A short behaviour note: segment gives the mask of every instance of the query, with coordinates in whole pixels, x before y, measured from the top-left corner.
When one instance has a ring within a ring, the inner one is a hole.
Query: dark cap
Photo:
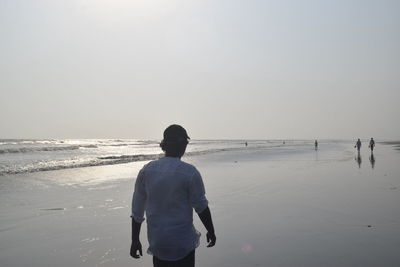
[[[166,128],[163,135],[164,139],[164,141],[172,142],[176,142],[187,141],[187,139],[191,139],[190,138],[187,134],[186,130],[181,126],[179,125],[173,124]]]

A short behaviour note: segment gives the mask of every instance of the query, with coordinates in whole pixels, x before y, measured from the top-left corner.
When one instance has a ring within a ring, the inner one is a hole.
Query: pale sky
[[[146,139],[161,138],[163,129],[174,122],[183,125],[193,139],[218,139],[355,138],[400,139],[400,1],[334,0],[294,1],[211,0],[0,0],[0,138],[129,138]]]

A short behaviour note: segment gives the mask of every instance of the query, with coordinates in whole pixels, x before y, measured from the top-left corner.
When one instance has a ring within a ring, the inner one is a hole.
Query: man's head
[[[163,139],[160,144],[161,149],[166,152],[166,156],[175,157],[182,157],[185,152],[189,137],[186,131],[183,127],[179,125],[173,124],[166,128],[163,135]]]

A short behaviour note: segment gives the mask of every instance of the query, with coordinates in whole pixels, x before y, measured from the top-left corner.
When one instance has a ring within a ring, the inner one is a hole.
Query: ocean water
[[[0,139],[0,175],[7,175],[73,168],[118,164],[156,159],[163,155],[159,145],[160,140],[107,139],[47,139],[43,140],[21,139]],[[274,154],[298,151],[307,151],[314,148],[313,144],[313,140],[290,140],[283,142],[283,140],[255,140],[247,141],[249,146],[245,146],[245,140],[191,140],[185,155],[187,157],[204,154],[215,153],[234,150],[263,150],[268,149]],[[326,141],[324,145],[336,143],[334,141]]]
[[[399,151],[390,145],[377,144],[373,162],[365,139],[360,156],[354,147],[355,140],[319,140],[319,150],[314,150],[314,140],[276,140],[248,140],[247,148],[244,140],[191,140],[183,160],[196,165],[203,177],[218,238],[217,245],[211,249],[205,246],[205,229],[198,218],[194,216],[195,227],[203,234],[201,244],[196,252],[196,261],[203,267],[274,266],[399,266],[399,229],[400,224],[399,211]],[[137,261],[129,257],[130,237],[130,211],[133,188],[137,172],[148,160],[162,156],[158,140],[148,140],[83,139],[79,140],[0,140],[0,212],[0,267],[23,266],[151,266],[152,258],[146,255]],[[146,226],[144,222],[141,234],[142,245],[147,249]]]

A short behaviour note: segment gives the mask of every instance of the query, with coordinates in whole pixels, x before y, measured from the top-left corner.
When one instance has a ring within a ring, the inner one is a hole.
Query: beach
[[[203,153],[192,152],[181,160],[195,165],[202,174],[217,235],[216,247],[206,248],[205,236],[206,232],[198,217],[194,216],[195,227],[202,233],[200,246],[196,251],[196,266],[208,267],[277,266],[400,266],[400,154],[395,145],[377,143],[373,159],[366,145],[361,150],[361,161],[357,156],[353,141],[319,141],[319,150],[314,150],[313,142],[292,142],[288,140],[284,146],[252,146],[251,141],[248,148],[219,149]],[[146,254],[138,260],[129,256],[130,240],[130,210],[133,187],[137,173],[147,161],[138,160],[127,163],[81,167],[0,175],[0,263],[1,267],[22,266],[152,266],[152,257]],[[148,246],[146,234],[146,221],[141,230],[141,241],[145,251]]]

